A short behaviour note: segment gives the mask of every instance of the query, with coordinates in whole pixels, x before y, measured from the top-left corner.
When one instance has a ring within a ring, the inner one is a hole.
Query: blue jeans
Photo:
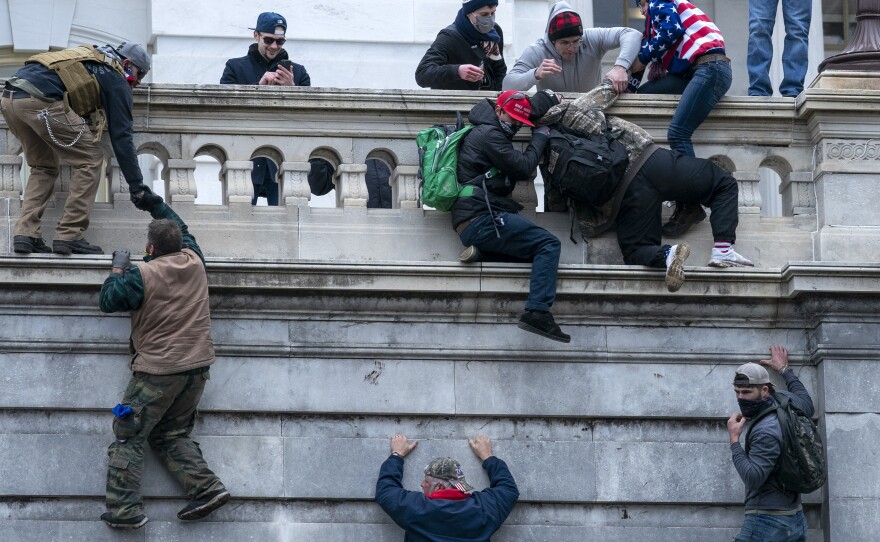
[[[514,213],[501,212],[494,214],[504,223],[498,227],[500,238],[496,234],[490,214],[481,215],[473,219],[470,225],[461,232],[460,239],[465,246],[473,245],[480,249],[482,261],[532,261],[530,291],[525,306],[525,310],[534,310],[549,311],[555,300],[557,273],[561,247],[560,241],[551,233]]]
[[[783,516],[752,514],[747,514],[741,530],[733,542],[807,542],[807,526],[803,512],[799,512],[791,516]]]
[[[695,156],[691,138],[696,129],[703,123],[719,100],[725,95],[732,83],[732,72],[729,62],[711,61],[696,66],[689,79],[686,75],[668,75],[658,80],[644,84],[638,90],[638,94],[681,94],[681,99],[668,129],[668,142],[671,149],[687,156]]]
[[[783,21],[786,34],[782,56],[783,72],[783,80],[779,89],[781,95],[792,97],[797,96],[803,90],[805,77],[808,66],[808,42],[812,8],[812,0],[782,0]],[[776,19],[778,0],[749,0],[749,34],[747,58],[747,65],[750,85],[748,91],[749,96],[769,96],[773,94],[769,73],[773,55],[772,34]]]

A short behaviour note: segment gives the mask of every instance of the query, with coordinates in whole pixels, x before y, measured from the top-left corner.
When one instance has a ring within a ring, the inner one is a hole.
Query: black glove
[[[150,188],[145,185],[141,184],[138,188],[132,189],[130,198],[135,207],[141,210],[152,213],[157,206],[163,202],[163,199],[159,196],[154,194]]]
[[[125,269],[131,265],[130,256],[130,252],[127,250],[117,250],[113,252],[112,267],[117,268]]]
[[[560,103],[559,97],[552,90],[546,89],[536,93],[535,95],[530,98],[531,110],[529,120],[534,122],[541,118],[554,106]]]

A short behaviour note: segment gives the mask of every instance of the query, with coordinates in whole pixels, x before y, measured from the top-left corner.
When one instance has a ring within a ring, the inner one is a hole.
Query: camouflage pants
[[[195,422],[196,409],[209,376],[208,372],[192,375],[174,375],[160,376],[134,372],[124,395],[123,404],[130,405],[134,413],[123,419],[114,418],[113,430],[117,440],[108,447],[109,463],[106,490],[107,509],[121,520],[144,514],[140,484],[143,471],[145,444],[149,445],[176,480],[182,485],[191,501],[207,494],[225,488],[218,477],[209,469],[198,444],[189,437]]]

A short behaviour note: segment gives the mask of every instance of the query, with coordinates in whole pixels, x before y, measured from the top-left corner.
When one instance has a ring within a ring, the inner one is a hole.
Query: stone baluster
[[[22,158],[17,155],[0,155],[0,197],[13,199],[17,201],[22,192],[21,174]]]
[[[311,166],[310,162],[282,162],[280,170],[282,182],[282,200],[286,206],[307,206],[311,196],[310,186],[308,182],[308,176]]]
[[[420,195],[419,192],[419,177],[418,179],[419,166],[399,166],[395,168],[391,178],[392,194],[392,200],[397,208],[404,209],[415,209],[419,208]]]
[[[814,181],[812,172],[808,171],[796,171],[790,173],[787,179],[783,179],[780,188],[782,197],[783,213],[786,215],[790,214],[794,216],[803,215],[816,215],[816,202]]]
[[[195,171],[197,163],[195,160],[169,159],[167,164],[168,180],[168,196],[172,204],[177,202],[194,204],[195,200],[198,196],[195,175]]]
[[[107,170],[107,179],[109,183],[112,203],[115,205],[121,202],[125,202],[133,206],[130,200],[130,195],[129,186],[124,177],[118,162],[116,158],[110,158]],[[65,185],[64,180],[64,175],[62,175],[62,184]]]
[[[737,179],[739,191],[738,198],[739,214],[761,214],[762,199],[758,185],[760,181],[760,173],[757,171],[737,171],[732,175]]]
[[[225,182],[225,187],[227,199],[227,204],[231,205],[236,204],[244,204],[251,205],[254,193],[251,178],[251,172],[253,168],[253,162],[249,161],[226,161],[223,165],[221,174]]]
[[[530,180],[525,180],[517,181],[511,196],[511,198],[520,203],[526,211],[536,211],[538,204],[538,200],[537,193],[534,182],[537,177],[537,171],[532,173]]]
[[[365,175],[367,168],[366,164],[341,164],[338,169],[339,177],[339,186],[337,186],[337,201],[343,207],[359,207],[366,208],[368,197]]]

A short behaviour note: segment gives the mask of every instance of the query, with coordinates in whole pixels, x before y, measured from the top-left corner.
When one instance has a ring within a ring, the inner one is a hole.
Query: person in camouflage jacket
[[[734,245],[738,220],[738,185],[731,175],[709,160],[682,155],[656,145],[649,133],[634,123],[604,113],[616,100],[618,95],[610,81],[605,80],[600,85],[571,102],[555,105],[534,123],[538,126],[559,125],[568,130],[583,134],[600,134],[610,127],[611,136],[626,147],[629,159],[627,172],[611,199],[601,207],[594,207],[581,202],[571,201],[583,239],[597,236],[616,225],[619,244],[626,264],[666,268],[666,286],[670,292],[678,291],[684,281],[684,262],[690,254],[690,248],[685,242],[672,246],[662,244],[662,201],[681,201],[701,204],[712,208],[711,223],[715,243],[708,266],[716,267],[753,266],[752,262],[735,252]],[[551,184],[546,190],[556,190]]]

